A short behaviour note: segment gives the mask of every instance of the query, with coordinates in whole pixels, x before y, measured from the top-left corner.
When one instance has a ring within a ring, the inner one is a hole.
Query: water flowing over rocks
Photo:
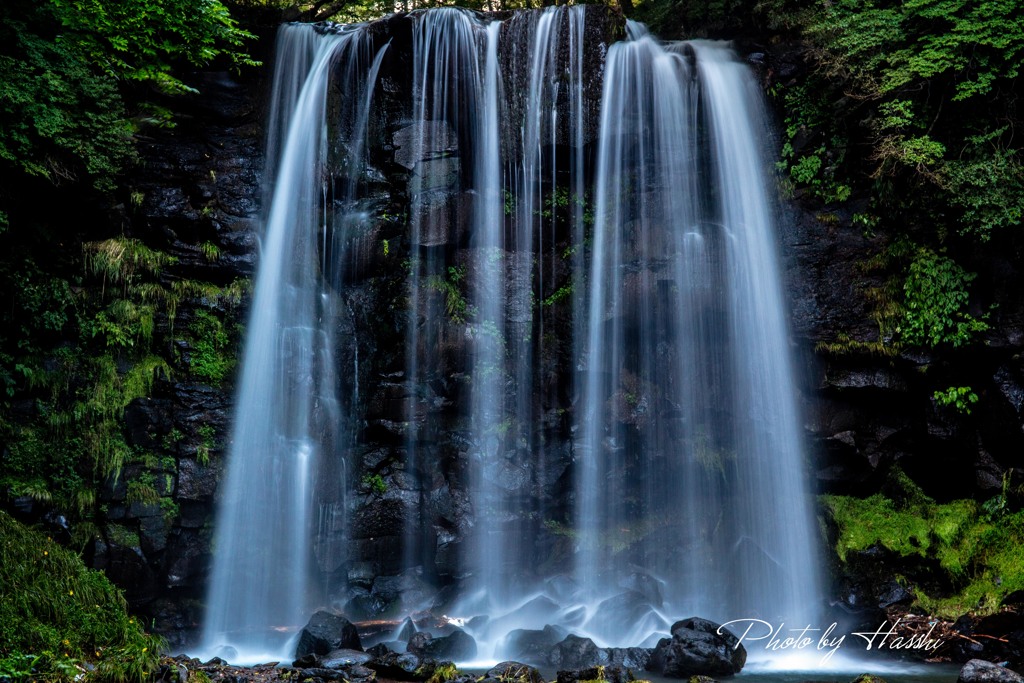
[[[446,252],[449,263],[476,279],[480,248],[468,230],[482,198],[463,187],[475,161],[450,124],[416,120],[404,98],[412,89],[412,28],[401,16],[372,25],[377,45],[392,39],[380,70],[379,105],[369,123],[368,165],[357,174],[373,198],[355,209],[378,214],[381,220],[335,228],[351,257],[337,291],[332,352],[346,379],[342,402],[359,440],[345,460],[351,493],[345,501],[326,495],[316,521],[315,561],[321,584],[353,618],[397,617],[444,602],[471,579],[464,561],[481,513],[474,505],[468,468],[478,434],[460,410],[473,374],[465,362],[482,330],[448,315],[450,273],[443,267],[423,291],[432,315],[407,316],[409,259]],[[918,407],[908,398],[921,390],[920,369],[933,358],[839,357],[813,349],[843,333],[874,340],[878,330],[857,289],[875,282],[856,268],[876,247],[841,209],[836,221],[818,220],[823,208],[799,197],[781,234],[800,374],[798,383],[817,482],[824,491],[863,494],[880,490],[887,468],[899,461],[936,496],[965,490],[984,500],[1021,480],[1011,464],[1024,441],[1024,371],[1019,356],[1023,337],[1006,327],[980,362],[990,365],[986,415],[973,424]],[[152,397],[130,404],[125,417],[131,445],[171,444],[174,464],[154,472],[161,483],[167,474],[178,513],[172,520],[145,505],[129,505],[122,481],[100,494],[109,522],[89,554],[176,646],[192,639],[204,612],[198,601],[209,581],[213,508],[221,487],[232,391],[195,382],[160,380]],[[128,218],[133,234],[167,247],[180,261],[171,274],[200,276],[224,284],[255,272],[262,161],[255,87],[218,74],[207,76],[184,124],[143,141],[138,186],[144,200]],[[544,578],[546,594],[559,606],[572,604],[578,586],[552,584],[553,567],[566,567],[578,538],[572,525],[573,484],[582,464],[571,379],[578,372],[569,307],[541,304],[569,283],[578,266],[569,258],[553,258],[542,289],[525,266],[545,252],[572,250],[572,236],[557,232],[538,245],[506,255],[507,320],[518,335],[544,315],[544,335],[533,329],[535,371],[543,389],[530,408],[531,422],[501,427],[520,434],[491,478],[511,503],[493,519],[537,539],[510,564],[526,584]],[[845,606],[873,620],[881,610],[906,603],[902,587],[890,585],[900,559],[875,547],[858,553],[835,591]],[[585,27],[586,118],[582,153],[592,158],[598,136],[597,107],[607,45],[623,32],[612,10],[589,10]],[[616,663],[615,648],[600,648],[588,637],[520,637],[511,658],[569,669]],[[526,66],[509,67],[508,55],[528,52],[532,19],[525,15],[502,24],[500,53],[509,106],[522,117],[530,84]],[[660,384],[623,376],[612,398],[630,439],[651,419],[651,402],[665,391]],[[658,574],[622,569],[607,579],[626,609],[660,610],[669,595]],[[412,327],[433,328],[419,342],[437,362],[413,377],[403,349]],[[552,176],[569,174],[568,156],[576,149],[567,128],[558,127],[543,153],[559,157]],[[425,229],[414,239],[407,225],[414,185],[431,193],[419,207]],[[614,538],[622,558],[635,559],[644,541]],[[352,179],[339,166],[331,200],[347,212],[341,188]],[[217,436],[214,451],[201,457],[203,424],[213,425]],[[673,633],[657,661],[685,659]],[[713,467],[731,462],[726,448],[701,450]],[[524,444],[543,444],[544,462],[523,462]],[[523,145],[518,131],[502,131],[502,150]],[[563,95],[556,102],[557,121],[572,119],[570,103]],[[205,259],[198,246],[209,240],[221,250],[219,260]],[[632,279],[632,301],[659,293]],[[600,446],[618,454],[624,442],[605,441]],[[562,41],[557,60],[567,62],[568,41]],[[406,531],[417,518],[423,521],[414,538]],[[187,365],[194,350],[181,346],[182,363]],[[621,655],[625,669],[643,657]],[[183,310],[177,324],[188,325],[189,311]],[[546,211],[543,195],[531,211]],[[516,209],[500,206],[503,221]],[[980,652],[962,650],[961,661]]]

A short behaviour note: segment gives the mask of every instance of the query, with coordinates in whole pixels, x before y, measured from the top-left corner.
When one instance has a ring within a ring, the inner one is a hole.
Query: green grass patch
[[[145,680],[156,665],[161,645],[159,639],[146,634],[136,620],[128,614],[123,596],[102,573],[86,568],[79,557],[43,535],[20,524],[4,512],[0,512],[0,673],[16,679],[109,681],[116,683]]]

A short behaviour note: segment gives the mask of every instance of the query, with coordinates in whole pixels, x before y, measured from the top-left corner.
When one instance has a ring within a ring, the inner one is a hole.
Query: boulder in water
[[[375,658],[378,658],[388,654],[395,653],[395,650],[389,647],[387,643],[378,643],[366,649],[366,653]]]
[[[420,657],[412,653],[397,654],[391,651],[381,655],[377,655],[374,659],[367,663],[367,667],[377,672],[380,677],[394,680],[407,681],[425,680],[428,676],[422,677],[425,668],[433,668],[423,666]]]
[[[430,661],[453,660],[469,660],[475,657],[477,653],[477,645],[472,636],[461,630],[456,630],[444,637],[433,638],[428,632],[420,632],[413,635],[410,639],[408,645],[408,651]]]
[[[575,670],[607,664],[608,656],[607,652],[598,647],[591,639],[570,634],[551,649],[548,659],[550,665],[559,669]]]
[[[547,664],[553,648],[568,635],[567,631],[560,627],[549,625],[540,630],[516,629],[506,636],[504,651],[515,660],[536,664]]]
[[[309,654],[326,655],[333,650],[342,649],[358,650],[362,649],[358,633],[354,625],[343,616],[320,610],[315,613],[300,634],[295,656],[297,660]]]
[[[320,658],[320,664],[321,668],[336,669],[355,666],[362,666],[373,659],[373,655],[358,650],[342,649],[337,649],[332,651]]]
[[[733,675],[741,670],[746,660],[746,651],[733,634],[711,621],[694,617],[674,623],[671,629],[672,637],[660,640],[653,652],[647,667],[648,670],[671,678],[685,678],[695,675]]]
[[[609,666],[598,666],[574,670],[561,670],[557,672],[557,683],[632,683],[633,678],[630,672],[619,667]]]
[[[544,683],[544,678],[537,669],[523,663],[515,661],[505,661],[496,665],[486,672],[485,678],[493,678],[508,683]]]
[[[628,648],[605,648],[608,656],[608,664],[612,666],[618,666],[627,669],[646,670],[654,649],[639,647],[630,647]]]
[[[957,683],[1024,683],[1024,677],[1009,669],[984,660],[974,659],[967,662],[961,670]]]

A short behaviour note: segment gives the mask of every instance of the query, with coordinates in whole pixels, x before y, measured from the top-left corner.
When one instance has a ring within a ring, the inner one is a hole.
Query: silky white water
[[[815,623],[821,592],[810,499],[804,479],[804,454],[795,397],[765,147],[767,132],[759,94],[749,71],[725,45],[702,42],[662,45],[633,28],[636,39],[612,46],[607,62],[596,185],[596,219],[586,310],[587,338],[578,457],[577,580],[596,600],[622,589],[638,567],[660,582],[662,597],[635,595],[626,620],[610,620],[599,606],[586,626],[606,642],[639,643],[650,630],[666,630],[662,615],[698,614],[719,621],[752,617],[801,625]],[[615,553],[616,546],[630,546],[630,553]]]
[[[341,71],[363,82],[372,71],[364,32],[356,27],[339,33],[315,33],[312,26],[293,26],[281,31],[279,83],[290,92],[274,96],[267,151],[275,177],[261,248],[239,384],[233,428],[213,550],[214,559],[200,652],[241,663],[286,659],[294,652],[288,641],[308,617],[308,608],[317,598],[311,572],[313,528],[311,520],[320,466],[345,456],[336,436],[341,426],[331,340],[331,296],[327,290],[320,256],[328,229],[324,169],[327,159],[325,107],[329,77],[340,63],[349,67]],[[292,90],[295,78],[304,82],[296,95]]]
[[[799,625],[816,622],[822,590],[796,402],[766,143],[770,138],[756,82],[727,45],[705,42],[661,44],[631,22],[627,41],[610,46],[604,64],[601,110],[587,103],[585,46],[587,8],[556,7],[499,21],[453,7],[412,14],[408,110],[391,134],[407,173],[403,299],[407,315],[400,334],[402,434],[387,452],[401,471],[401,552],[386,560],[426,578],[435,555],[446,542],[456,546],[458,594],[447,603],[449,617],[489,617],[471,628],[481,661],[504,659],[510,630],[557,624],[606,646],[652,645],[675,619],[696,614],[721,622],[748,617]],[[348,598],[319,588],[350,566],[348,528],[362,419],[345,407],[360,406],[360,364],[374,362],[355,353],[350,368],[339,368],[334,353],[352,241],[375,225],[361,177],[371,145],[366,132],[379,119],[373,96],[384,54],[363,27],[324,29],[289,25],[281,30],[268,125],[266,216],[217,531],[201,653],[239,662],[289,659],[289,639],[317,606]],[[437,530],[428,500],[444,434],[435,409],[439,382],[463,383],[459,445],[469,509],[464,528]],[[564,399],[550,390],[556,331],[568,328],[573,380]],[[558,457],[538,424],[554,415],[571,426],[570,467],[559,484]],[[462,334],[467,357],[458,378],[442,377],[439,352]],[[420,601],[399,600],[402,615],[431,606]],[[565,485],[565,500],[550,501],[542,489]],[[557,542],[570,559],[545,563]]]

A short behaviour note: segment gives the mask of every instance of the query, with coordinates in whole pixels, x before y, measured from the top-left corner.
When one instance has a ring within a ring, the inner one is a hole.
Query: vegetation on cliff
[[[128,439],[124,409],[151,392],[155,382],[185,373],[216,384],[229,378],[238,334],[222,320],[244,290],[241,286],[217,286],[174,271],[178,260],[162,245],[130,234],[131,218],[145,198],[127,183],[123,174],[137,163],[136,142],[149,129],[175,125],[169,111],[176,96],[193,92],[189,71],[216,63],[226,68],[252,64],[242,45],[251,36],[236,24],[221,1],[135,0],[13,0],[0,4],[0,276],[5,301],[0,310],[0,503],[31,510],[34,520],[53,509],[53,536],[76,550],[140,541],[121,526],[107,525],[108,501],[113,493],[124,506],[155,506],[168,517],[178,512],[167,483],[175,463],[169,448],[144,448]],[[155,662],[156,646],[126,614],[123,596],[98,572],[86,571],[79,558],[0,513],[0,649],[0,677],[58,680],[83,674],[102,680],[141,680]]]
[[[998,321],[998,293],[971,297],[972,267],[998,251],[1019,252],[1018,230],[1024,217],[1024,169],[1020,153],[1018,96],[1024,59],[1024,34],[1010,1],[990,0],[978,3],[938,0],[897,3],[844,0],[813,10],[790,8],[800,21],[811,67],[807,80],[778,86],[777,93],[786,113],[782,167],[794,189],[813,194],[828,206],[852,199],[856,208],[852,221],[880,243],[879,258],[867,266],[889,273],[891,285],[864,293],[875,298],[881,345],[943,349],[981,343],[990,321]]]
[[[0,510],[0,679],[50,681],[90,680],[120,682],[143,681],[156,664],[160,646],[158,640],[146,634],[140,624],[128,614],[124,596],[100,572],[87,569],[78,556],[42,534],[25,527]]]

